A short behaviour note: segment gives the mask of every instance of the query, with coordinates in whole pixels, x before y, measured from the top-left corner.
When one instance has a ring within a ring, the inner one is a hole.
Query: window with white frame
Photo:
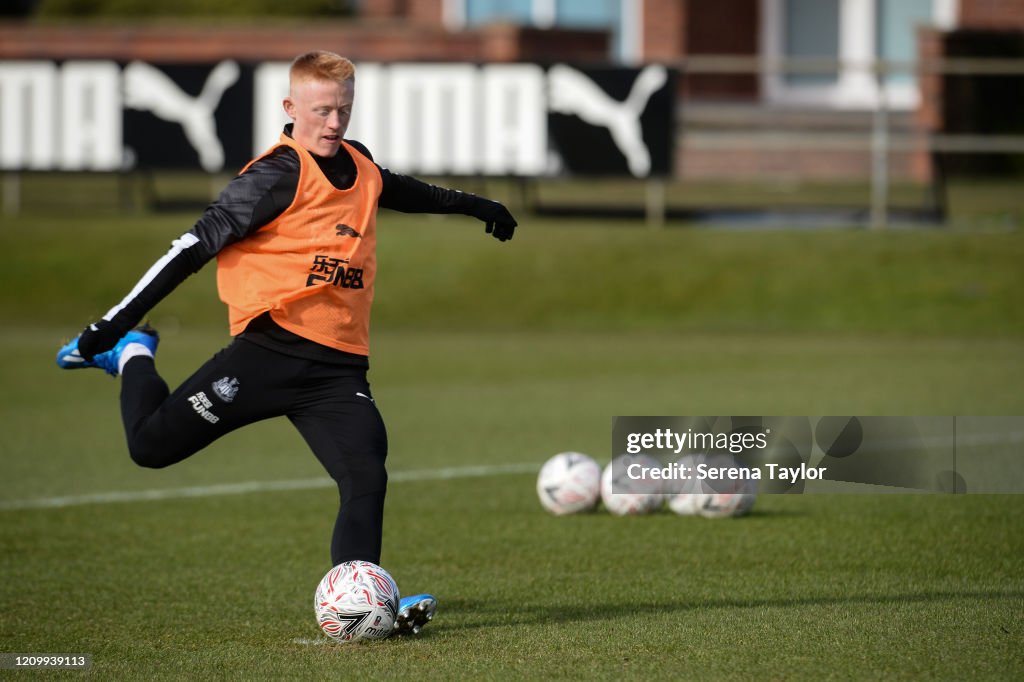
[[[610,58],[627,62],[636,61],[640,53],[640,41],[642,0],[444,0],[443,10],[446,25],[453,30],[501,21],[542,28],[594,29],[610,31],[612,42]]]
[[[916,29],[923,25],[950,29],[954,25],[959,0],[762,0],[762,54],[769,63],[780,64],[793,59],[802,60],[811,70],[770,70],[762,75],[763,92],[768,102],[780,105],[816,105],[843,109],[874,108],[883,96],[887,107],[908,109],[917,106],[919,95],[912,69],[905,68],[888,72],[880,83],[874,68],[879,61],[906,67],[916,61]]]

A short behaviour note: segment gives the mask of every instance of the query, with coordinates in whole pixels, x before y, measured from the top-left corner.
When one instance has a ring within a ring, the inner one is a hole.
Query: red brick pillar
[[[643,44],[642,57],[643,61],[674,61],[683,56],[687,48],[685,37],[689,0],[643,0]]]
[[[920,95],[920,102],[914,114],[914,128],[925,136],[941,132],[943,127],[942,96],[943,76],[938,70],[933,68],[944,56],[943,32],[932,28],[924,28],[917,31],[917,58],[919,66],[918,83]],[[935,171],[933,160],[933,156],[927,148],[914,149],[910,161],[911,176],[915,181],[926,182],[931,180]]]

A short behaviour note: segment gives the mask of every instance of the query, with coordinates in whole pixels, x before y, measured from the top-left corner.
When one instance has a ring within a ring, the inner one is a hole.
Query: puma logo
[[[668,73],[664,66],[653,64],[643,69],[637,77],[626,100],[622,101],[615,100],[583,73],[566,65],[558,64],[550,68],[550,109],[555,112],[570,115],[575,115],[588,124],[608,128],[614,142],[626,158],[630,171],[636,178],[648,175],[651,168],[650,152],[644,143],[640,119],[651,97],[668,82]]]
[[[337,236],[349,236],[355,238],[361,238],[361,234],[357,231],[351,227],[343,224],[338,224],[335,229],[336,229]]]
[[[225,91],[237,82],[241,70],[235,61],[226,60],[221,62],[210,72],[198,97],[193,98],[186,93],[169,77],[157,68],[140,61],[131,62],[124,70],[124,103],[130,108],[150,111],[159,118],[180,124],[188,141],[198,154],[201,167],[209,173],[223,168],[225,157],[224,151],[216,132],[214,114]]]

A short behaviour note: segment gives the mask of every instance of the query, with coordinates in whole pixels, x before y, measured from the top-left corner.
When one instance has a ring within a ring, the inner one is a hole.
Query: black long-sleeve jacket
[[[282,146],[269,155],[260,159],[231,181],[190,230],[172,242],[171,249],[149,269],[130,293],[103,317],[125,331],[136,325],[150,310],[188,277],[199,270],[225,247],[254,233],[281,215],[293,201],[298,185],[300,162],[295,150]],[[409,213],[449,213],[478,214],[481,205],[494,203],[475,195],[428,184],[412,177],[394,173],[378,165],[382,180],[382,189],[377,206]],[[273,323],[267,314],[252,321],[242,336],[256,343],[293,355],[335,363],[365,365],[366,358],[325,347],[292,334]],[[357,166],[343,146],[333,158],[313,156],[322,171],[337,189],[347,189],[354,184]],[[372,161],[369,151],[360,142],[345,140],[353,147]],[[290,135],[290,125],[284,130]]]

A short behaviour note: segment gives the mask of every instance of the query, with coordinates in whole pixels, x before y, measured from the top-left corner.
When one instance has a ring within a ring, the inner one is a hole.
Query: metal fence
[[[830,75],[841,71],[860,73],[873,82],[877,96],[873,106],[864,108],[870,115],[866,128],[842,133],[828,132],[768,130],[761,128],[733,129],[726,133],[704,133],[685,144],[707,151],[756,150],[781,153],[802,149],[821,151],[864,151],[870,155],[870,193],[867,226],[878,230],[889,226],[889,201],[892,178],[890,171],[891,154],[899,152],[921,152],[936,160],[939,155],[960,154],[1024,154],[1024,134],[960,134],[929,130],[919,127],[896,132],[891,124],[893,111],[886,95],[886,82],[892,75],[929,76],[961,76],[975,78],[1006,76],[1021,77],[1017,97],[1024,97],[1024,59],[974,58],[952,58],[923,62],[898,62],[894,61],[846,62],[832,59],[800,58],[772,60],[753,57],[699,56],[685,59],[674,64],[684,76],[745,75],[762,79],[767,75]],[[932,191],[940,202],[945,178],[941,167],[933,170]],[[806,106],[774,105],[797,114],[807,110]],[[683,119],[679,136],[686,141],[689,132]],[[651,210],[660,209],[655,202]],[[651,221],[658,222],[656,215]]]

